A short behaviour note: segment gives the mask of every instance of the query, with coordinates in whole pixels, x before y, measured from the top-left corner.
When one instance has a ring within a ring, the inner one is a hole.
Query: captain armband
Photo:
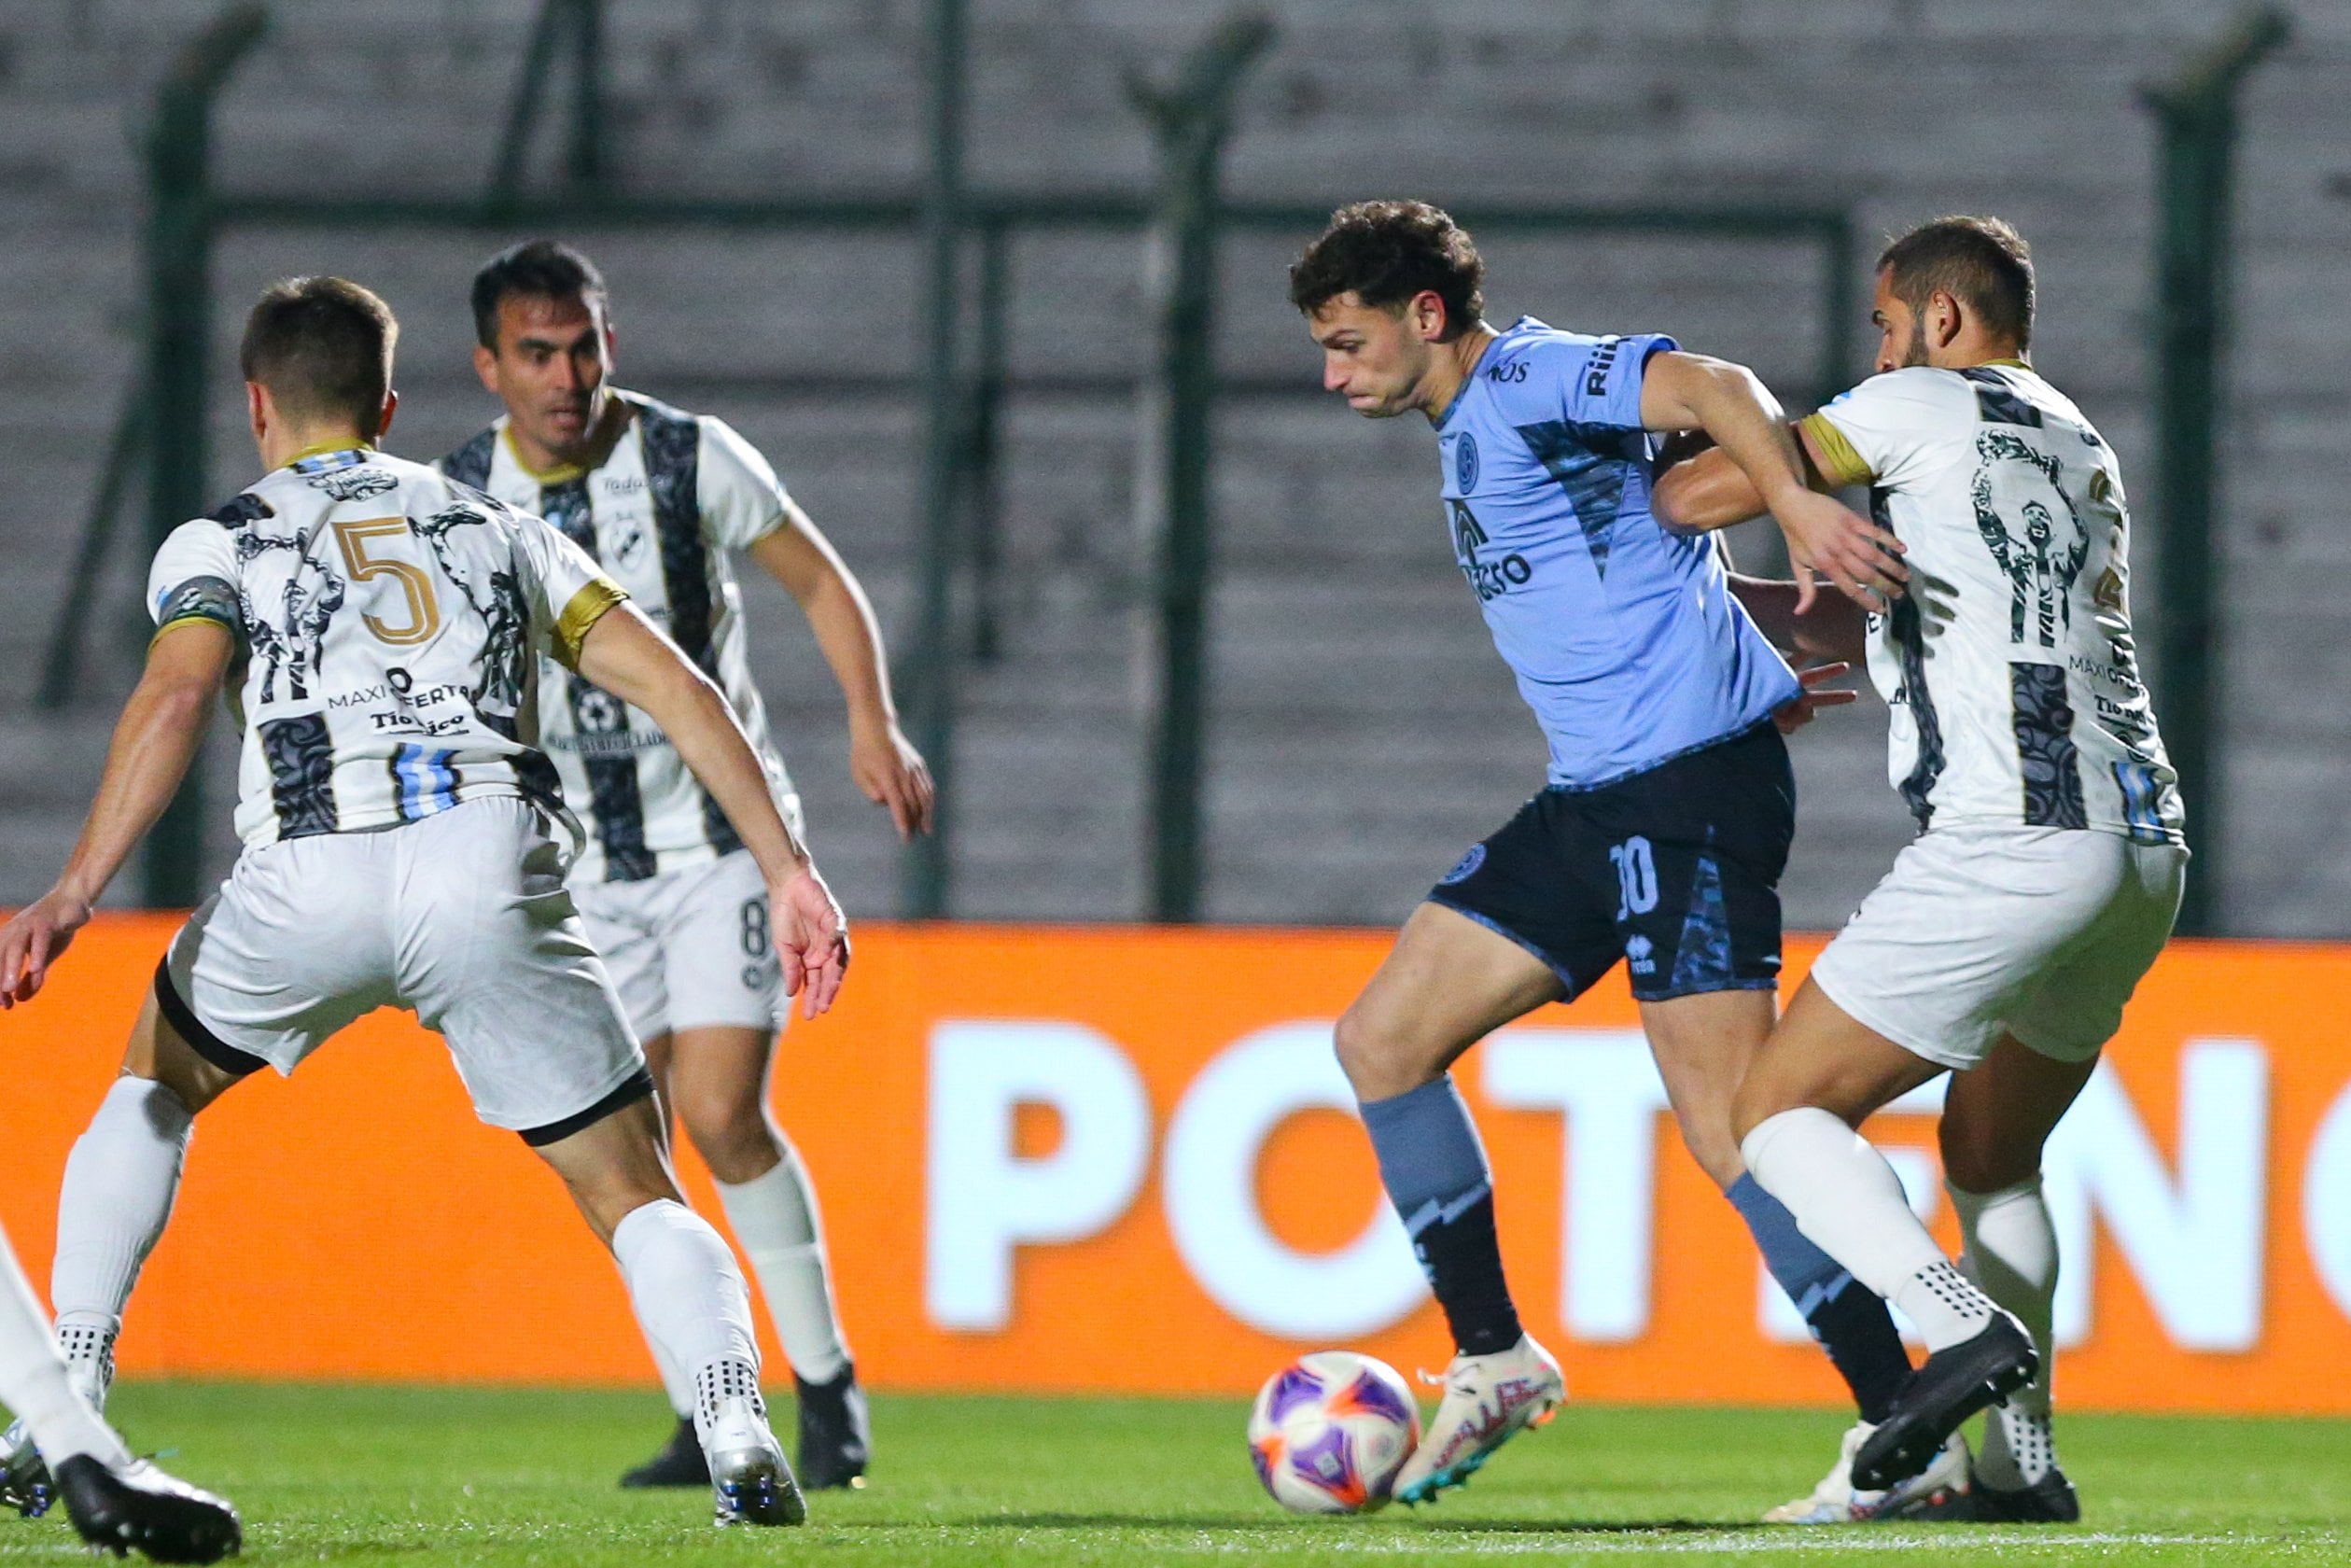
[[[1842,431],[1823,413],[1815,411],[1799,421],[1800,427],[1818,464],[1821,474],[1832,489],[1870,483],[1877,477]]]

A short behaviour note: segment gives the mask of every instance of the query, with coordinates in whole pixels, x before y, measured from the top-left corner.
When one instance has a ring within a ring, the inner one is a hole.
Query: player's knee
[[[773,1168],[778,1156],[776,1136],[756,1093],[748,1096],[725,1087],[704,1085],[682,1087],[677,1097],[677,1111],[687,1136],[717,1180],[734,1184],[752,1179]]]
[[[1429,1076],[1409,1043],[1398,1031],[1382,1027],[1379,1021],[1358,1001],[1343,1014],[1334,1029],[1334,1050],[1359,1100],[1377,1100],[1414,1089]]]

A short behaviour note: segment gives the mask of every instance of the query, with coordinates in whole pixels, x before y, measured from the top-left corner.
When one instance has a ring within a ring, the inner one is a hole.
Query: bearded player
[[[1546,1420],[1566,1394],[1558,1364],[1524,1332],[1505,1282],[1490,1169],[1448,1067],[1491,1030],[1544,1004],[1574,999],[1623,961],[1686,1144],[1742,1215],[1768,1264],[1850,1383],[1867,1422],[1889,1409],[1910,1367],[1884,1306],[1812,1242],[1742,1167],[1730,1126],[1731,1093],[1772,1024],[1782,935],[1776,886],[1794,830],[1794,783],[1774,716],[1805,707],[1806,691],[1733,597],[1714,541],[1664,530],[1647,507],[1657,431],[1701,431],[1770,500],[1774,514],[1850,595],[1895,591],[1901,574],[1880,531],[1811,489],[1775,400],[1744,368],[1681,352],[1663,335],[1589,338],[1525,318],[1500,331],[1482,321],[1482,264],[1469,238],[1444,213],[1419,202],[1368,202],[1345,208],[1292,269],[1290,296],[1324,356],[1324,385],[1369,418],[1421,413],[1438,437],[1448,531],[1458,562],[1549,744],[1549,786],[1438,882],[1337,1029],[1336,1043],[1387,1185],[1459,1348],[1426,1437],[1397,1478],[1395,1495],[1418,1503],[1462,1482],[1517,1432]],[[1888,1490],[1887,1511],[1931,1511],[1965,1486],[1965,1455],[1942,1453]]]
[[[2128,598],[2129,519],[2118,458],[2082,412],[2029,362],[2036,283],[2028,246],[1999,219],[1959,216],[1931,222],[1893,242],[1880,259],[1873,308],[1881,372],[1801,422],[1799,432],[1825,485],[1868,484],[1873,514],[1904,543],[1919,592],[1868,623],[1868,663],[1890,706],[1889,772],[1922,830],[1817,962],[1741,1088],[1734,1114],[1748,1169],[1795,1214],[1802,1230],[1919,1325],[1931,1354],[1853,1462],[1856,1486],[1901,1472],[1993,1399],[1972,1505],[1980,1519],[2057,1523],[2079,1518],[2078,1499],[2058,1463],[2050,1421],[2051,1324],[2059,1258],[2040,1180],[2044,1143],[2094,1071],[2130,997],[2168,940],[2187,872],[2183,806],[2135,657]],[[1964,1245],[1954,1264],[1918,1223],[1885,1161],[1854,1130],[1872,1112],[1946,1071],[1952,1073],[1940,1126],[1941,1156]],[[1664,482],[1669,513],[1686,527],[1714,527],[1755,513],[1759,498],[1742,474],[1712,455],[1680,467]]]
[[[507,413],[440,465],[451,476],[547,519],[593,557],[724,692],[758,749],[777,799],[798,833],[800,807],[773,744],[746,655],[743,619],[729,554],[739,551],[782,583],[800,605],[848,704],[851,773],[869,797],[887,805],[902,836],[926,830],[933,793],[923,762],[897,727],[880,631],[860,584],[758,452],[719,418],[685,413],[610,384],[615,340],[603,277],[583,255],[543,240],[508,250],[481,270],[472,288],[477,372]],[[549,664],[540,670],[539,728],[591,840],[572,870],[573,897],[617,985],[664,1096],[712,1173],[726,1217],[761,1283],[799,1393],[799,1477],[811,1489],[856,1484],[869,1462],[868,1419],[831,1289],[816,1196],[800,1158],[767,1108],[781,1013],[768,900],[756,863],[657,721],[579,676]],[[678,1425],[664,1450],[623,1478],[627,1486],[707,1485],[689,1379],[662,1363]]]

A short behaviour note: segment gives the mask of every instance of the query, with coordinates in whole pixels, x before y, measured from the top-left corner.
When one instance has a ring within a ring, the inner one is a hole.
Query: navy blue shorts
[[[1769,722],[1629,777],[1587,791],[1554,787],[1532,798],[1507,824],[1470,850],[1428,897],[1515,941],[1554,970],[1573,1000],[1626,959],[1635,998],[1651,1001],[1709,991],[1774,988],[1781,967],[1781,908],[1775,887],[1785,866],[1794,829],[1795,784],[1783,738]]]

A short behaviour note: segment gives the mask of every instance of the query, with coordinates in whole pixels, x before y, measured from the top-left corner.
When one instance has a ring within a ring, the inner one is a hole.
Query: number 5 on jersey
[[[351,580],[359,582],[388,575],[399,583],[406,599],[407,623],[395,628],[374,615],[363,615],[364,624],[378,640],[390,646],[414,646],[430,640],[440,628],[441,621],[431,579],[423,567],[412,562],[369,556],[369,540],[411,537],[405,518],[388,517],[339,522],[332,527]]]

